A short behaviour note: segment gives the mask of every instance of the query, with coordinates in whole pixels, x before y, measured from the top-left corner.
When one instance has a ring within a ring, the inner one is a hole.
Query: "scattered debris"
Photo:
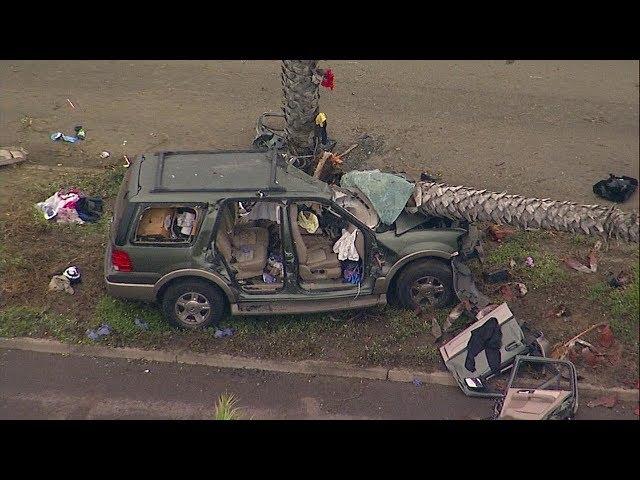
[[[517,264],[514,259],[510,259],[509,264],[511,268],[515,268],[517,265]]]
[[[146,369],[145,368],[144,373],[150,373],[150,369]]]
[[[76,137],[81,140],[85,140],[86,136],[86,133],[83,127],[81,126],[77,126],[75,127]]]
[[[126,163],[122,165],[124,166],[123,167],[127,168],[132,164],[126,155],[123,155],[123,157]]]
[[[480,320],[479,319],[487,315],[497,308],[499,306],[495,304],[490,304],[479,310],[476,315],[476,319]]]
[[[491,303],[490,299],[479,290],[474,282],[473,275],[469,267],[458,259],[458,257],[454,257],[452,262],[453,270],[453,283],[455,292],[457,296],[462,302],[466,304],[466,308],[473,316],[478,311]]]
[[[579,334],[567,341],[559,343],[553,346],[550,354],[550,358],[558,359],[560,360],[565,358],[569,352],[574,346],[579,338],[593,330],[599,327],[606,325],[606,323],[601,323],[593,325]]]
[[[494,224],[487,227],[487,232],[491,239],[497,242],[501,242],[506,238],[515,234],[517,232],[514,230],[501,225]]]
[[[446,366],[466,395],[473,396],[494,397],[501,396],[501,393],[488,391],[484,381],[506,369],[515,361],[517,356],[529,355],[538,350],[546,351],[546,341],[540,333],[532,343],[524,343],[517,339],[523,338],[524,332],[506,303],[503,303],[469,326],[439,349]],[[482,356],[482,361],[473,362],[476,355],[484,350],[486,357]],[[510,345],[512,342],[515,347],[502,350],[501,345]]]
[[[633,194],[637,188],[638,184],[638,180],[634,178],[626,176],[617,176],[613,174],[609,174],[609,179],[602,180],[593,185],[593,192],[597,195],[601,197],[614,202],[621,203],[629,199]]]
[[[334,75],[332,71],[332,69],[327,69],[324,73],[322,78],[321,85],[322,86],[328,89],[333,90],[335,85]]]
[[[599,336],[598,337],[598,343],[605,348],[608,348],[612,346],[615,340],[615,337],[611,329],[609,324],[606,324],[598,329]]]
[[[515,295],[510,285],[508,284],[504,284],[499,287],[499,291],[500,293],[507,302],[512,301],[515,299]]]
[[[445,320],[442,327],[444,332],[446,332],[450,329],[452,325],[464,312],[466,308],[464,303],[460,303],[454,307],[450,312]]]
[[[500,398],[494,407],[494,418],[505,420],[547,420],[551,419],[564,420],[575,418],[578,407],[577,373],[575,367],[571,362],[555,360],[534,356],[518,357],[513,368],[513,372],[506,389],[506,394]],[[540,373],[538,385],[531,384],[531,388],[522,388],[522,382],[530,383],[529,373],[533,367]]]
[[[136,317],[134,320],[134,324],[139,328],[143,330],[148,330],[149,328],[149,324],[144,320],[140,318]]]
[[[628,274],[622,269],[618,274],[614,275],[615,274],[609,273],[607,280],[609,285],[614,288],[625,288],[630,282],[630,278]]]
[[[82,126],[75,126],[75,136],[66,135],[61,132],[56,132],[50,135],[51,141],[57,141],[61,139],[66,142],[71,143],[75,143],[79,140],[84,140],[86,136],[86,133]]]
[[[442,337],[443,333],[443,332],[436,318],[434,316],[431,321],[431,333],[436,340]]]
[[[88,197],[80,190],[76,188],[69,188],[67,189],[61,189],[43,202],[36,203],[36,207],[42,211],[46,220],[50,220],[55,218],[57,223],[77,223],[81,224],[86,222],[93,223],[99,220],[103,211],[103,200],[99,197]]]
[[[420,379],[416,378],[415,377],[412,381],[412,383],[416,386],[422,386],[423,384],[423,383]]]
[[[357,144],[353,144],[341,154],[335,154],[326,151],[322,151],[316,165],[313,175],[314,177],[331,184],[330,180],[337,174],[341,172],[340,168],[344,161],[344,158],[359,145]]]
[[[79,270],[78,267],[74,266],[69,266],[71,267],[66,268],[62,274],[64,276],[69,279],[70,285],[74,285],[80,282],[81,280],[81,275]]]
[[[269,117],[281,119],[281,122],[284,123],[284,114],[265,112],[257,118],[256,127],[256,135],[252,144],[254,148],[261,150],[266,150],[274,148],[277,150],[283,149],[286,143],[284,133],[284,128],[278,128],[265,125],[265,120]]]
[[[535,265],[534,259],[530,256],[528,256],[525,261],[526,266],[529,267],[534,267]]]
[[[76,109],[75,105],[73,104],[69,98],[66,98],[66,100],[73,109]]]
[[[107,151],[102,151],[100,154],[100,158],[105,159],[109,157],[110,155],[111,154]]]
[[[217,329],[214,333],[214,338],[221,338],[234,335],[235,330],[232,328],[227,328],[220,330],[221,329]]]
[[[548,311],[544,314],[544,318],[552,318],[554,317],[559,318],[563,316],[569,316],[569,313],[566,306],[567,305],[561,304]]]
[[[28,152],[24,148],[18,147],[10,146],[12,147],[0,147],[0,166],[14,164],[22,162],[26,160]]]
[[[48,288],[48,291],[63,291],[69,294],[74,294],[74,290],[71,286],[70,279],[63,275],[56,275],[51,278]]]
[[[464,303],[460,303],[454,307],[453,308],[449,313],[450,314],[446,317],[453,322],[454,322],[459,318],[461,317],[464,312],[465,308],[465,307]]]
[[[522,298],[528,293],[528,289],[524,283],[514,282],[516,283],[507,283],[500,286],[497,291],[508,301],[511,301],[515,298]]]
[[[509,277],[509,273],[507,269],[504,269],[491,272],[485,272],[484,275],[485,281],[489,283],[499,283],[508,281]]]
[[[591,367],[595,367],[599,362],[599,356],[592,351],[589,347],[585,347],[580,350],[581,357],[585,363]],[[578,343],[579,341],[575,342]]]
[[[95,330],[87,330],[86,334],[89,339],[96,341],[102,337],[107,336],[112,332],[111,327],[107,324],[102,324],[99,328]]]
[[[598,262],[597,256],[597,252],[601,249],[602,243],[601,241],[597,241],[594,246],[590,251],[588,255],[588,266],[583,265],[581,262],[574,258],[567,258],[563,259],[564,263],[571,268],[577,271],[584,273],[593,273],[597,272]]]
[[[587,406],[591,408],[602,406],[600,407],[613,408],[617,404],[618,400],[617,396],[614,394],[612,395],[604,396],[592,401],[588,402]]]
[[[528,290],[525,284],[523,283],[517,283],[519,282],[515,283],[515,286],[517,290],[517,296],[520,297],[524,297],[528,292]]]
[[[78,137],[65,135],[61,132],[56,132],[52,134],[51,133],[50,137],[52,141],[57,141],[61,139],[69,143],[75,143],[78,141]]]
[[[567,266],[577,271],[584,273],[593,273],[591,269],[587,267],[574,258],[567,258],[563,259],[563,261]]]

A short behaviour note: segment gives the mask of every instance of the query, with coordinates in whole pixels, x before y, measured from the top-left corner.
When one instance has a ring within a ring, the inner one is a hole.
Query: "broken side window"
[[[202,220],[202,209],[197,207],[177,206],[166,207],[154,206],[145,209],[140,216],[136,230],[134,239],[134,243],[172,244],[191,243],[197,234]]]

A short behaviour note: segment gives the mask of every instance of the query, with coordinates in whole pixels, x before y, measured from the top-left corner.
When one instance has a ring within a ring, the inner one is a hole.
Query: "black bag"
[[[83,221],[91,223],[98,221],[103,212],[103,200],[99,197],[83,197],[78,200],[76,204],[76,210],[79,216]]]
[[[619,203],[626,201],[635,191],[638,185],[638,181],[632,177],[622,176],[617,176],[610,174],[609,178],[605,180],[602,180],[593,185],[593,192],[597,195],[608,200]]]

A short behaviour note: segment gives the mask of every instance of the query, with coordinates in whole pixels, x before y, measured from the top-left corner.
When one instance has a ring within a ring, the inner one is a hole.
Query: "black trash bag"
[[[103,200],[99,197],[81,197],[76,204],[76,210],[80,219],[85,222],[92,223],[97,222],[100,218],[103,212]]]
[[[602,180],[593,185],[593,192],[597,195],[608,200],[619,203],[626,201],[635,191],[638,185],[638,180],[627,176],[617,176],[610,174],[609,178],[605,180]]]

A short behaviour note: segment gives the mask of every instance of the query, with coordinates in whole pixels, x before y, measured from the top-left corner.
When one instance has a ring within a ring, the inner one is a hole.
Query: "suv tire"
[[[396,283],[396,294],[401,306],[409,309],[424,308],[441,308],[451,304],[455,296],[453,285],[453,276],[451,266],[442,261],[434,259],[418,260],[410,264],[402,270]]]
[[[216,326],[225,314],[226,306],[225,298],[218,288],[205,281],[192,279],[175,282],[168,287],[162,298],[162,308],[166,318],[176,327],[195,330]]]

